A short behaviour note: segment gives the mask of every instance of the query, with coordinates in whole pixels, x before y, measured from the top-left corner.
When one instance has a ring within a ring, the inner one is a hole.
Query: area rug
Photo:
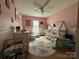
[[[52,44],[53,46],[53,42],[49,41],[51,40],[37,38],[37,39],[29,43],[29,51],[32,55],[39,56],[44,56],[42,57],[47,56],[53,55],[56,51],[57,50],[53,49]]]

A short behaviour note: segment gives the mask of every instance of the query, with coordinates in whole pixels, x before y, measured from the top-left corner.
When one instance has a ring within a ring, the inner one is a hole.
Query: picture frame
[[[0,15],[2,12],[1,3],[0,6]]]
[[[16,7],[14,8],[15,16],[15,21],[19,21],[21,18],[21,16],[20,11],[19,13],[16,9]]]
[[[30,26],[31,25],[31,21],[28,19],[26,19],[25,22],[26,26]]]
[[[14,6],[14,0],[11,0],[11,2]]]
[[[16,20],[16,6],[14,9],[15,17],[15,22]]]
[[[21,19],[21,15],[19,11],[16,10],[16,20],[20,20]]]
[[[5,4],[8,9],[10,9],[10,1],[9,0],[5,0]]]
[[[15,18],[11,17],[11,23],[14,23],[14,19]]]

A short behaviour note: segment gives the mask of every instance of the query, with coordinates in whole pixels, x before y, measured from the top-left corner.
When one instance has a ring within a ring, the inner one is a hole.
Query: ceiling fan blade
[[[48,4],[50,0],[47,0],[43,6],[41,7],[43,8]]]
[[[56,6],[50,6],[46,7],[46,9],[51,9],[55,7]]]
[[[39,8],[42,6],[39,4],[35,1],[34,1],[34,5],[38,7]]]

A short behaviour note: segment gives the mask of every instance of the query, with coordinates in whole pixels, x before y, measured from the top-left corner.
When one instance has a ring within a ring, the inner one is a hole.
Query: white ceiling
[[[34,5],[34,1],[35,1],[42,5],[43,4],[44,4],[46,0],[17,0],[17,6],[16,7],[19,12],[25,15],[33,16],[44,17],[50,16],[56,13],[56,12],[60,11],[65,8],[69,6],[74,4],[75,3],[79,1],[77,0],[51,0],[47,6],[45,7],[45,11],[43,16],[38,8],[38,10],[36,9],[37,7],[38,6]]]

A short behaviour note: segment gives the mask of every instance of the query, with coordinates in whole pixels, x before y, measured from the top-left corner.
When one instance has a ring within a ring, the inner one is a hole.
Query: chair
[[[75,46],[75,42],[73,38],[73,35],[71,34],[66,34],[64,37],[63,43],[66,48],[74,48]]]

